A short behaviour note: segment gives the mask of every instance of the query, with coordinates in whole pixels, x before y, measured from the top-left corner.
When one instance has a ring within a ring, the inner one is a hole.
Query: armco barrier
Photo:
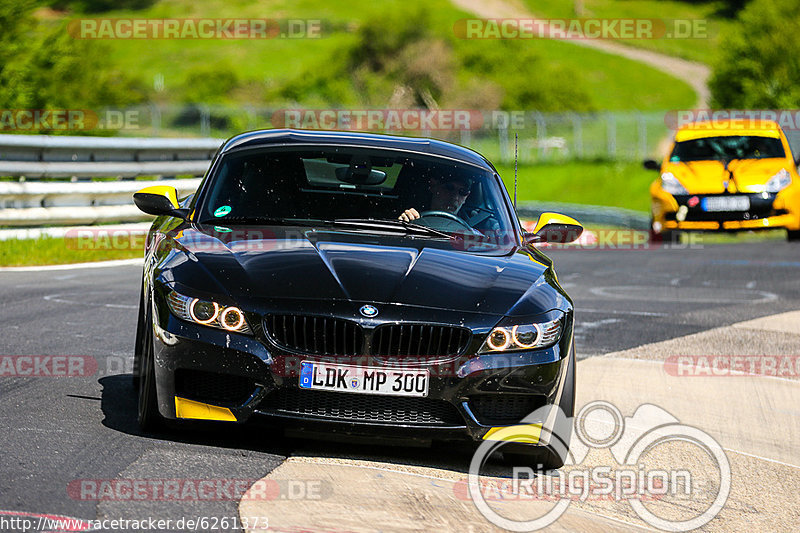
[[[1,134],[0,139],[0,162],[4,163],[3,170],[0,175],[9,176],[29,176],[24,173],[34,167],[18,167],[23,170],[10,169],[9,162],[51,162],[66,163],[110,162],[114,163],[127,162],[210,161],[216,151],[224,141],[223,139],[177,139],[155,138],[88,137],[35,135],[19,135]]]
[[[222,143],[222,139],[168,139],[81,137],[33,135],[0,135],[0,176],[18,178],[19,181],[0,181],[0,226],[28,227],[50,225],[67,225],[138,221],[148,219],[132,205],[131,196],[135,191],[150,185],[166,184],[176,187],[180,197],[195,191],[199,183],[198,178],[161,181],[113,181],[93,182],[88,180],[95,177],[132,178],[139,176],[173,177],[178,176],[200,176],[205,173],[214,154]],[[40,181],[41,178],[72,178],[64,181]]]
[[[181,179],[164,182],[152,181],[37,181],[38,177],[73,178],[195,175],[204,174],[214,154],[223,141],[219,139],[180,139],[114,138],[19,135],[0,135],[0,176],[20,177],[26,181],[0,181],[0,226],[22,227],[93,224],[107,222],[132,222],[148,219],[132,205],[131,194],[148,185],[167,184],[177,188],[180,196],[191,194],[198,186],[200,179]],[[650,226],[647,215],[637,211],[589,205],[542,202],[526,202],[518,206],[519,217],[534,219],[543,211],[556,211],[573,217],[583,223],[647,230]]]
[[[119,181],[97,182],[0,182],[0,226],[11,226],[24,227],[44,225],[60,225],[93,224],[110,221],[126,222],[150,219],[134,206],[132,200],[133,193],[145,187],[155,185],[168,185],[177,188],[179,197],[193,193],[201,181],[197,178],[165,181]]]

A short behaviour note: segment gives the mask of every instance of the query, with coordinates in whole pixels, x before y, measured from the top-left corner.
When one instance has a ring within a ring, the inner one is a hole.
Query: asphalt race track
[[[403,473],[413,472],[417,479],[464,479],[469,456],[438,447],[429,450],[284,439],[263,428],[213,427],[206,431],[144,435],[136,427],[136,405],[130,378],[140,272],[138,265],[91,268],[0,272],[2,341],[0,356],[88,356],[97,362],[97,370],[72,377],[0,377],[0,450],[0,518],[8,511],[60,515],[82,519],[238,517],[241,510],[235,498],[212,501],[160,501],[117,498],[102,502],[75,489],[80,480],[217,479],[255,481],[274,472],[280,488],[279,502],[262,502],[260,509],[289,528],[371,531],[459,526],[464,502],[423,503],[408,496],[417,488]],[[796,499],[800,460],[782,439],[800,428],[797,376],[757,386],[740,419],[712,415],[715,390],[688,379],[666,383],[661,378],[638,370],[659,357],[689,353],[693,342],[719,346],[713,350],[800,355],[800,322],[770,334],[768,326],[759,326],[756,345],[725,347],[725,327],[800,309],[800,246],[778,240],[674,249],[606,250],[550,250],[561,282],[575,301],[577,312],[576,340],[579,359],[579,404],[609,392],[627,416],[644,401],[665,406],[682,421],[708,430],[730,453],[735,489],[726,509],[707,529],[736,531],[749,523],[787,532],[798,526]],[[564,516],[557,524],[567,530],[651,527],[616,505],[591,502]],[[327,506],[290,506],[282,497],[291,479],[312,479],[317,471]],[[360,511],[356,523],[327,523],[325,517],[350,516],[360,497],[410,506],[416,514],[404,515],[403,508],[392,508],[398,523],[381,523],[382,516]],[[365,494],[350,493],[368,482],[362,470],[330,469],[337,464],[387,470],[381,482]],[[775,497],[774,504],[757,504],[748,494],[760,484]],[[776,423],[762,440],[751,431],[754,420]],[[496,527],[477,516],[465,530],[492,530]],[[725,401],[732,406],[751,383],[737,382],[743,388]],[[630,365],[617,353],[643,360]],[[734,381],[715,380],[724,390]]]

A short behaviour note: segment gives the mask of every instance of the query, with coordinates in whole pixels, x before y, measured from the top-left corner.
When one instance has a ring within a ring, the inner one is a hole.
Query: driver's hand
[[[410,222],[420,218],[420,214],[417,210],[413,208],[409,208],[402,213],[398,218],[400,220],[406,222]]]

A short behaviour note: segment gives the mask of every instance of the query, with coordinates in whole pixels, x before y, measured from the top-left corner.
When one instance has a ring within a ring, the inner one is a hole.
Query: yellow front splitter
[[[219,421],[229,421],[236,422],[237,420],[230,409],[181,398],[176,396],[175,399],[176,417],[184,419],[212,420]]]
[[[541,434],[542,424],[526,424],[522,425],[499,427],[490,428],[483,437],[483,440],[487,440],[524,443],[529,444],[538,444]]]

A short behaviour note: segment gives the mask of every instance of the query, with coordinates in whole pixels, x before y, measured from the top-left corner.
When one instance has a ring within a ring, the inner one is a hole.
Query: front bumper
[[[784,229],[795,230],[800,229],[800,212],[796,203],[787,201],[788,193],[755,193],[731,195],[725,194],[671,195],[658,188],[652,195],[652,213],[654,228],[658,231],[678,230],[683,231],[735,231],[769,229]],[[733,196],[748,197],[750,207],[748,210],[716,211],[705,211],[702,206],[707,198],[723,198]]]
[[[557,344],[547,349],[498,355],[467,355],[429,362],[413,361],[410,366],[427,368],[430,372],[429,391],[427,398],[415,398],[300,389],[298,385],[300,361],[333,361],[329,358],[287,352],[274,345],[258,326],[254,336],[230,333],[186,322],[175,317],[157,302],[154,347],[156,382],[159,411],[166,419],[189,418],[243,423],[261,421],[291,429],[374,436],[403,437],[433,440],[481,440],[494,428],[516,425],[535,409],[559,404],[564,393],[567,365],[574,364],[571,311],[565,315],[561,338]],[[381,365],[381,360],[355,357],[339,361],[345,364]],[[465,354],[475,354],[483,336],[476,333]],[[541,420],[525,418],[525,424],[548,423],[543,414]],[[397,367],[395,362],[384,366]]]

